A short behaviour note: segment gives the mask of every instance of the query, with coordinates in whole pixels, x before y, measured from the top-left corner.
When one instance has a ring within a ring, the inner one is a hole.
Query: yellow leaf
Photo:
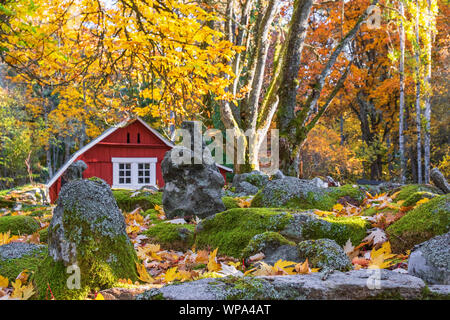
[[[148,283],[152,283],[155,281],[148,273],[144,265],[140,264],[136,262],[136,266],[138,274],[138,278],[142,281]]]
[[[291,266],[295,266],[296,264],[295,262],[289,261],[285,261],[280,259],[275,263],[273,268],[276,270],[286,274],[295,274],[294,271],[294,267],[289,267]]]
[[[295,266],[295,270],[297,273],[304,274],[309,274],[310,272],[309,263],[307,258],[303,263],[299,263]]]
[[[201,251],[197,252],[197,256],[195,258],[195,262],[207,264],[209,260],[208,257],[209,256],[208,251],[204,250],[199,250]]]
[[[105,300],[102,294],[100,293],[98,293],[94,300]]]
[[[216,262],[216,257],[218,249],[217,247],[209,256],[209,260],[207,266],[208,270],[211,272],[219,271],[221,270],[221,266],[220,264]]]
[[[428,198],[424,198],[420,200],[416,203],[416,207],[424,203],[426,203],[431,200]]]
[[[4,277],[0,275],[0,288],[7,288],[9,283],[8,278]]]
[[[338,203],[333,206],[333,211],[338,212],[339,212],[344,208],[342,204]]]
[[[168,269],[165,274],[164,277],[165,282],[169,283],[174,281],[175,280],[179,278],[177,272],[177,267],[173,267],[173,268]]]

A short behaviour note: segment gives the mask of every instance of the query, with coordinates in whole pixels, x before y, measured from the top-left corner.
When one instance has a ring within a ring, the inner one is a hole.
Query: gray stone
[[[23,258],[21,257],[37,254],[47,247],[43,245],[39,245],[28,243],[16,242],[12,242],[7,244],[0,246],[0,260],[5,260]],[[1,276],[1,271],[0,274]]]
[[[271,180],[267,184],[258,195],[259,197],[258,202],[258,206],[263,207],[281,207],[287,204],[291,200],[298,197],[306,198],[310,196],[318,198],[324,194],[323,188],[318,187],[315,183],[310,180],[304,180],[288,176],[283,179]]]
[[[450,285],[430,285],[428,287],[431,293],[441,296],[447,297],[447,300],[450,296]]]
[[[314,273],[302,275],[251,277],[236,278],[230,277],[215,279],[208,278],[174,285],[168,285],[158,289],[151,289],[136,297],[140,300],[155,299],[182,300],[221,300],[234,299],[245,300],[249,299],[254,300],[344,300],[385,299],[418,299],[422,297],[422,291],[425,286],[424,282],[419,278],[387,270],[379,270],[367,269],[363,270],[355,270],[344,273],[337,271],[330,275],[327,280],[322,280],[320,274]]]
[[[56,261],[62,261],[66,265],[71,265],[83,257],[77,257],[77,250],[79,245],[83,245],[84,241],[89,237],[97,239],[99,248],[102,244],[102,239],[106,238],[113,239],[119,236],[126,238],[126,243],[132,246],[131,242],[128,239],[124,217],[119,209],[108,184],[99,178],[94,180],[73,180],[64,185],[61,189],[56,208],[54,210],[48,233],[49,255]]]
[[[273,250],[269,250],[264,253],[266,257],[262,260],[267,264],[274,265],[279,259],[286,261],[299,262],[303,261],[299,258],[297,247],[292,245],[283,245]]]
[[[445,194],[450,193],[450,185],[444,175],[440,172],[438,168],[433,168],[430,173],[430,177],[432,181],[436,186],[437,187],[445,193]]]
[[[256,194],[259,190],[258,187],[255,186],[250,183],[245,181],[241,181],[235,188],[235,193],[238,194],[240,195],[238,196],[245,196],[252,195]]]
[[[217,167],[209,150],[203,144],[196,144],[204,147],[200,152],[191,143],[191,149],[181,146],[176,146],[171,150],[166,153],[161,165],[163,177],[165,183],[164,187],[162,200],[165,213],[168,218],[181,217],[191,217],[196,216],[203,218],[214,214],[226,210],[225,206],[222,201],[222,188],[225,183],[224,179]],[[184,127],[187,130],[193,130],[190,122]]]
[[[318,177],[315,178],[310,181],[316,186],[319,188],[328,188],[328,183],[323,181],[323,180]]]
[[[269,180],[269,176],[257,170],[252,171],[248,173],[236,174],[235,175],[233,179],[232,186],[233,187],[237,188],[241,183],[245,181],[255,186],[259,189],[263,188],[268,182]]]
[[[314,225],[314,229],[327,230],[331,230],[331,223],[322,219],[319,219],[315,213],[311,210],[301,213],[296,213],[292,214],[293,219],[290,221],[280,233],[287,238],[297,242],[308,240],[310,235],[308,231],[313,228],[310,227]]]
[[[347,271],[352,270],[352,263],[341,247],[333,240],[329,239],[320,239],[316,240],[309,240],[303,241],[297,244],[298,254],[299,257],[302,261],[308,259],[309,265],[314,268],[321,268],[321,271],[327,272],[332,270]]]
[[[435,237],[416,246],[409,257],[408,266],[408,273],[421,278],[427,283],[432,284],[441,284],[450,285],[450,231],[448,233]]]
[[[62,186],[68,182],[74,180],[83,178],[82,173],[86,170],[88,166],[87,165],[84,161],[80,160],[78,160],[70,165],[62,175],[61,178],[61,186]]]

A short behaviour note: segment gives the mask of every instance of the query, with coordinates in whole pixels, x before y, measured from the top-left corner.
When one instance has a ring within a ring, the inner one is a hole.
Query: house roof
[[[126,120],[122,122],[118,125],[114,127],[108,129],[99,136],[82,148],[75,153],[73,155],[56,173],[49,181],[46,185],[49,189],[57,180],[77,158],[94,146],[101,141],[110,135],[118,129],[125,127],[131,124],[136,121],[138,121],[142,124],[165,144],[170,147],[173,148],[175,145],[164,137],[156,130],[150,126],[143,120],[138,117],[136,119]],[[231,172],[234,170],[223,165],[215,164],[220,168],[226,171]]]

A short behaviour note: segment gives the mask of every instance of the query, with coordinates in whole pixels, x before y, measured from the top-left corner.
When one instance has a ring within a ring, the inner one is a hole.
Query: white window
[[[146,185],[151,185],[156,186],[156,166],[157,158],[123,158],[115,157],[112,158],[113,168],[113,188],[117,188],[138,189]]]

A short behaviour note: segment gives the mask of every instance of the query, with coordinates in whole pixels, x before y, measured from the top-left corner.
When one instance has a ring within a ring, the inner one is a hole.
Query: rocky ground
[[[55,207],[48,204],[46,195],[41,186],[30,186],[0,192],[0,299],[315,299],[448,299],[450,295],[450,232],[450,195],[432,185],[400,185],[388,183],[376,186],[360,185],[333,186],[325,179],[302,180],[277,173],[270,177],[258,172],[235,176],[232,184],[221,191],[224,210],[219,212],[202,211],[201,218],[192,214],[192,208],[188,208],[189,215],[184,217],[166,216],[163,206],[163,193],[152,188],[139,191],[111,190],[101,179],[75,180],[66,184]],[[67,269],[76,262],[81,271],[81,282],[78,288],[67,289]]]

